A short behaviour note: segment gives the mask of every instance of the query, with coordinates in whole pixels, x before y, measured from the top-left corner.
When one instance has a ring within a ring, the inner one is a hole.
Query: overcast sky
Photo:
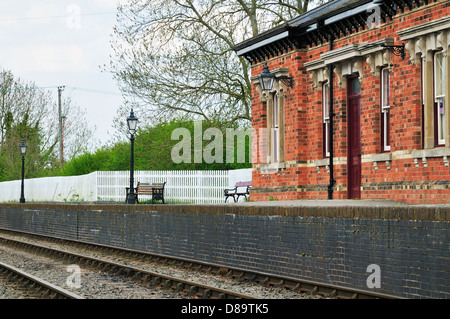
[[[54,91],[55,102],[57,98],[57,86],[67,86],[62,97],[71,97],[74,103],[86,110],[89,123],[96,126],[95,137],[103,144],[108,141],[113,130],[111,125],[117,109],[122,102],[122,98],[114,80],[110,74],[102,72],[99,66],[108,64],[111,51],[109,42],[116,17],[117,0],[80,0],[76,1],[64,0],[26,0],[12,1],[0,0],[0,68],[12,71],[14,75],[26,82],[35,82],[38,87],[56,87],[49,90]]]

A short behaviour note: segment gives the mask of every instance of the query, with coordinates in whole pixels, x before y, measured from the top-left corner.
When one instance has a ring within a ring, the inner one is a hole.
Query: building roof
[[[387,19],[391,19],[396,13],[398,8],[403,9],[407,8],[411,9],[414,2],[418,6],[425,3],[418,0],[332,0],[291,20],[286,23],[264,32],[237,45],[234,49],[239,56],[243,56],[251,62],[265,60],[269,56],[274,56],[289,49],[305,47],[309,45],[327,42],[330,35],[334,40],[343,35],[359,31],[359,27],[365,28],[370,14],[372,14],[375,7],[380,8],[380,18],[383,22]]]
[[[360,1],[362,0],[332,0],[307,12],[299,16],[288,22],[288,25],[293,26],[297,26],[312,22],[317,19],[328,14],[332,14],[339,9],[344,9],[348,6],[355,3],[362,2],[372,2],[372,0]]]

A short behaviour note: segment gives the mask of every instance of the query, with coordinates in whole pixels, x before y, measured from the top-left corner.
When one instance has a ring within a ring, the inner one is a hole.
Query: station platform
[[[450,207],[450,204],[409,204],[407,203],[384,199],[364,199],[360,200],[348,199],[333,199],[331,200],[299,200],[277,201],[242,202],[235,203],[231,202],[221,205],[242,206],[262,206],[285,207],[415,207],[413,206],[422,207]]]

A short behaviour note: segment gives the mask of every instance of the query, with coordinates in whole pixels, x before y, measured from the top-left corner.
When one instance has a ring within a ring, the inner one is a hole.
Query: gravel
[[[147,288],[123,277],[109,274],[80,267],[81,275],[78,288],[72,268],[68,268],[70,265],[51,259],[26,252],[0,246],[0,261],[7,263],[79,295],[89,299],[175,299],[184,297],[178,294],[158,289]],[[1,234],[1,236],[47,247],[107,260],[161,274],[172,276],[186,280],[246,294],[262,299],[319,299],[324,297],[308,294],[299,294],[293,291],[280,288],[271,288],[263,287],[255,283],[241,283],[223,276],[208,274],[199,271],[187,270],[174,266],[163,265],[149,262],[142,262],[113,256],[68,245],[64,245],[43,240],[31,239],[23,236],[7,234]],[[8,293],[0,288],[0,298],[8,298]],[[11,298],[18,298],[12,294]]]
[[[28,273],[43,279],[53,284],[68,290],[87,299],[171,299],[180,298],[182,297],[173,293],[149,289],[138,285],[131,281],[119,276],[113,276],[105,273],[93,271],[81,268],[80,279],[81,286],[77,287],[71,287],[76,284],[76,281],[70,279],[74,272],[70,270],[69,265],[61,263],[52,259],[21,251],[16,250],[6,247],[0,247],[1,261]],[[0,299],[16,299],[21,298],[14,289],[0,289]]]

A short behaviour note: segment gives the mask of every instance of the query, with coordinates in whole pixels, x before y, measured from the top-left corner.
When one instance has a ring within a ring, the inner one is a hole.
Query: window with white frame
[[[383,68],[381,71],[381,129],[382,151],[386,152],[390,151],[390,107],[391,109],[390,102],[390,73],[389,68]]]
[[[272,162],[275,163],[279,162],[279,111],[278,98],[277,94],[274,94],[273,99],[273,104],[272,123],[272,127],[271,131],[272,131],[271,137],[272,151]]]
[[[444,109],[445,111],[445,58],[443,52],[436,52],[434,56],[434,122],[435,146],[441,146],[445,145],[445,131],[446,127]]]
[[[272,164],[276,167],[284,163],[284,109],[285,95],[281,92],[274,90],[267,95],[266,104],[267,119],[266,126],[266,133],[264,138],[266,163],[268,164]],[[278,82],[274,84],[278,86]]]
[[[330,98],[329,90],[329,86],[328,82],[323,84],[322,95],[323,93],[322,99],[323,121],[323,155],[324,157],[328,157],[330,156],[329,133],[330,128],[329,109],[330,105],[329,96]]]

